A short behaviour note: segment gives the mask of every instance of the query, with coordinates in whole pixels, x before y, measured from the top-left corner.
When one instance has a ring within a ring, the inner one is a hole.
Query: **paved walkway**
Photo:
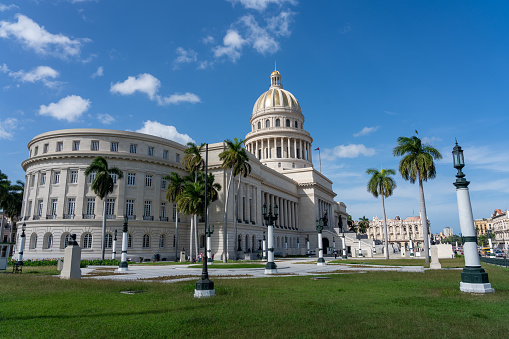
[[[293,258],[289,259],[275,260],[278,270],[278,275],[266,275],[263,268],[253,268],[219,269],[214,267],[220,265],[208,265],[208,271],[211,279],[218,278],[249,278],[272,277],[295,275],[311,276],[338,273],[361,273],[371,271],[424,272],[424,266],[397,266],[342,264],[328,264],[324,266],[317,266],[315,258]],[[185,280],[194,280],[201,275],[202,268],[190,267],[191,265],[162,265],[158,266],[140,265],[131,264],[129,268],[128,272],[118,273],[116,266],[90,266],[81,269],[83,278],[118,280],[156,280],[168,282],[173,282]],[[333,258],[325,258],[328,261]]]

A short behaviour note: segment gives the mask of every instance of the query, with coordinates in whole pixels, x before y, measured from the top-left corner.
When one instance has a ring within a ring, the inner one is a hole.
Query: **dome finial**
[[[271,87],[278,87],[282,88],[281,81],[281,74],[277,71],[276,66],[276,61],[275,64],[275,69],[271,74]]]
[[[277,71],[276,62],[275,60],[275,70],[273,71]]]

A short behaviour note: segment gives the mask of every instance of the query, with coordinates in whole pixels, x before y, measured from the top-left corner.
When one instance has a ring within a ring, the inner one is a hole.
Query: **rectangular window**
[[[92,181],[94,181],[96,176],[96,172],[90,172],[89,177],[89,182],[90,184],[94,182]]]
[[[54,175],[54,184],[59,184],[60,180],[60,172],[55,172]]]
[[[38,147],[37,145],[34,149],[34,156],[37,156],[38,152]]]
[[[134,200],[126,200],[126,214],[128,217],[132,217],[134,214]]]
[[[128,234],[128,243],[127,247],[130,248],[132,248],[132,235],[130,234]]]
[[[117,184],[117,175],[115,174],[110,174],[111,179],[112,177],[113,183],[113,184]]]
[[[180,163],[180,155],[178,152],[176,155],[176,162],[179,163]]]
[[[111,217],[114,215],[115,211],[115,199],[111,198],[112,199],[107,199],[106,206],[106,215]]]
[[[137,153],[137,145],[135,144],[131,144],[130,147],[130,153],[134,153],[133,154]]]
[[[92,140],[91,145],[91,150],[94,151],[99,151],[99,141],[97,140]]]
[[[165,203],[161,203],[160,212],[160,217],[162,218],[166,217],[166,205]]]
[[[43,200],[39,200],[38,203],[38,211],[37,216],[40,218],[42,216],[43,212]]]
[[[76,170],[72,170],[70,174],[70,183],[75,184],[78,182],[78,171]]]
[[[73,146],[72,150],[74,151],[78,151],[80,147],[80,141],[73,141]]]
[[[42,173],[41,175],[41,179],[40,184],[42,186],[44,186],[46,181],[46,173]]]
[[[161,189],[166,189],[166,180],[164,179],[162,179],[161,184]]]
[[[54,217],[57,215],[57,204],[58,200],[56,199],[52,199],[51,204],[51,216]]]
[[[49,144],[44,144],[43,151],[43,153],[48,153],[49,149]]]
[[[281,158],[282,157],[281,152],[281,147],[277,147],[277,158]]]
[[[75,198],[68,198],[68,214],[69,216],[73,216],[75,213]]]
[[[127,180],[127,185],[132,186],[136,185],[135,184],[135,173],[128,173]]]
[[[144,206],[144,217],[148,217],[151,216],[151,201],[145,201]]]
[[[152,187],[152,175],[146,175],[146,179],[145,184],[146,187]]]
[[[63,142],[57,142],[56,151],[59,152],[63,150]]]
[[[168,159],[168,151],[167,150],[163,150],[163,159]]]
[[[113,152],[118,152],[119,143],[117,142],[113,142],[112,141],[110,150]]]
[[[86,215],[91,216],[95,214],[95,198],[88,198],[87,201]]]
[[[148,150],[148,154],[149,156],[153,156],[154,154],[154,147],[150,147],[149,145]]]

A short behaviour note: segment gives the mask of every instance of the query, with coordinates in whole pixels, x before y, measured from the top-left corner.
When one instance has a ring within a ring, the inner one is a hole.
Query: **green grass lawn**
[[[420,273],[376,272],[329,275],[330,279],[313,280],[308,277],[279,277],[248,279],[219,279],[215,281],[216,297],[198,300],[193,297],[195,282],[162,283],[158,282],[119,282],[88,279],[65,281],[51,275],[55,267],[32,267],[21,274],[0,274],[0,337],[27,337],[128,338],[191,337],[274,338],[303,337],[381,338],[438,337],[464,338],[481,337],[505,337],[509,330],[509,269],[484,265],[496,293],[487,295],[466,294],[459,291],[460,272],[455,270],[428,271]],[[134,295],[120,294],[126,290],[145,291]]]
[[[401,266],[424,266],[425,268],[429,268],[430,264],[425,264],[424,258],[412,259],[377,259],[365,258],[367,259],[345,260],[334,260],[329,263],[345,264],[376,265]],[[442,267],[443,268],[463,268],[465,264],[464,261],[464,257],[459,258],[441,259],[439,261]]]

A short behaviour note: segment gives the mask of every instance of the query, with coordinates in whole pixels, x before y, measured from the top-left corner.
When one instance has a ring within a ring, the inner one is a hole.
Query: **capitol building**
[[[167,182],[163,178],[173,172],[186,176],[182,162],[187,146],[159,137],[135,132],[101,129],[66,129],[47,132],[34,137],[28,144],[29,157],[21,164],[27,175],[21,216],[26,226],[25,259],[58,258],[63,256],[71,234],[75,234],[82,251],[82,258],[101,258],[102,218],[105,207],[107,219],[105,245],[107,258],[111,257],[114,235],[118,232],[116,252],[120,253],[124,214],[128,217],[128,234],[127,255],[132,261],[151,260],[155,253],[163,259],[172,260],[183,250],[190,256],[190,240],[191,217],[177,212],[174,204],[166,199]],[[214,226],[211,249],[216,261],[224,256],[246,258],[261,251],[263,238],[267,236],[267,228],[262,213],[263,204],[279,205],[279,215],[274,228],[275,255],[294,255],[306,253],[307,239],[311,250],[316,250],[318,243],[315,221],[327,213],[329,222],[323,231],[323,248],[330,250],[341,248],[340,234],[346,230],[347,213],[345,204],[336,200],[331,181],[312,166],[312,137],[305,129],[305,119],[299,102],[293,94],[283,88],[280,74],[276,69],[270,76],[270,88],[255,101],[250,121],[250,130],[244,141],[252,171],[246,178],[242,178],[237,201],[237,215],[234,215],[233,193],[229,197],[227,226],[225,235],[224,215],[227,183],[229,171],[222,168],[219,154],[227,148],[224,142],[209,144],[208,169],[222,187],[218,200],[210,204],[209,223]],[[93,174],[85,176],[85,170],[98,155],[106,158],[110,167],[118,167],[124,174],[123,178],[115,178],[115,187],[104,203],[91,188]],[[355,257],[360,240],[366,256],[372,251],[372,241],[357,239],[353,233],[346,233],[347,246]],[[198,220],[198,253],[204,253],[204,220]],[[227,249],[223,248],[223,240],[226,236],[228,244]],[[237,238],[234,234],[234,219],[237,225]],[[178,217],[178,236],[174,226]],[[225,139],[234,137],[226,134]]]

